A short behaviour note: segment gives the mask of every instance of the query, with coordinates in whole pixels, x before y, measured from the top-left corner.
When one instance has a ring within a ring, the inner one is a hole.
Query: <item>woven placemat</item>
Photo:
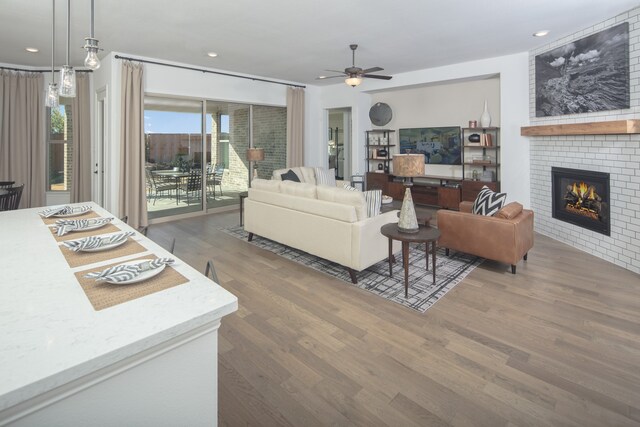
[[[188,279],[183,276],[170,266],[166,266],[164,270],[156,276],[145,281],[138,283],[126,285],[97,282],[93,279],[88,279],[83,276],[92,271],[100,271],[120,263],[114,263],[94,269],[82,271],[74,274],[76,277],[90,302],[96,311],[98,311],[157,292],[189,282]],[[133,260],[152,259],[158,258],[154,255],[147,255]]]
[[[79,239],[85,237],[92,236],[109,233],[121,231],[121,230],[112,224],[110,223],[104,226],[93,230],[70,232],[62,236],[58,236],[55,232],[54,227],[50,227],[50,231],[57,242],[60,242],[68,240],[74,240]]]
[[[95,252],[75,252],[62,245],[59,246],[60,250],[71,268],[113,259],[146,251],[146,249],[137,242],[129,237],[124,244],[110,250],[107,250]]]
[[[93,211],[92,211],[85,212],[87,213],[62,218],[58,217],[51,217],[47,218],[41,217],[41,218],[46,225],[54,225],[57,220],[64,219],[70,219],[68,220],[75,219],[85,219],[98,218],[101,216],[100,215]]]

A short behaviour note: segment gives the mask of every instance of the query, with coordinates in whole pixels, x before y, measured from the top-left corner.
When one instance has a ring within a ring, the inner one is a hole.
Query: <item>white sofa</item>
[[[384,224],[398,222],[397,211],[390,211],[371,218],[367,218],[365,198],[362,193],[324,185],[317,186],[309,182],[299,183],[290,181],[254,179],[244,204],[244,226],[251,240],[255,234],[334,262],[346,267],[350,274],[353,283],[357,283],[356,271],[360,271],[388,257],[388,240],[380,233],[380,229]],[[400,243],[394,240],[393,252],[400,250]]]

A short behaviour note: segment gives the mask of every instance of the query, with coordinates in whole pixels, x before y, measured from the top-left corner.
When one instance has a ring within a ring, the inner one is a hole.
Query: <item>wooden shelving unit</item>
[[[487,128],[462,128],[462,151],[463,155],[462,166],[463,179],[462,182],[462,201],[474,201],[481,188],[485,185],[495,191],[500,191],[500,129],[496,127],[491,127]],[[486,135],[490,135],[491,145],[482,145],[470,142],[469,137],[473,134],[478,134],[485,140]],[[483,181],[481,177],[483,172],[488,170],[493,172],[493,177],[491,181]],[[476,162],[472,160],[477,157],[479,158]],[[476,179],[472,176],[477,173]]]
[[[395,130],[377,129],[366,131],[366,173],[377,169],[377,164],[379,163],[383,165],[383,172],[388,173],[390,168],[389,167],[392,158],[391,151],[391,147],[395,147],[394,139],[395,135]],[[377,156],[374,154],[381,150],[387,151],[385,156]],[[374,162],[375,166],[370,163]]]

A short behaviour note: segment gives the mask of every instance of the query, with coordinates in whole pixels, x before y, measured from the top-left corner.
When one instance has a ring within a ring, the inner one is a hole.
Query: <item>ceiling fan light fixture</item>
[[[345,78],[345,83],[350,86],[355,87],[361,84],[362,80],[362,78],[357,76],[351,76],[346,79]]]

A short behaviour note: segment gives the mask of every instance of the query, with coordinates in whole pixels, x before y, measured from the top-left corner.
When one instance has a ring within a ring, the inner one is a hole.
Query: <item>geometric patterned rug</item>
[[[485,259],[451,250],[451,257],[446,257],[444,249],[438,248],[436,255],[436,285],[433,285],[432,267],[431,258],[429,262],[430,271],[425,271],[425,249],[424,244],[417,245],[411,244],[409,254],[409,284],[408,299],[404,293],[404,274],[401,251],[395,254],[396,262],[393,266],[393,277],[389,277],[388,261],[386,259],[362,271],[357,273],[358,284],[353,284],[345,267],[332,262],[268,239],[255,235],[252,242],[247,242],[248,233],[240,226],[224,228],[221,231],[261,248],[339,279],[350,285],[366,290],[386,299],[423,313],[441,298],[480,264]]]

